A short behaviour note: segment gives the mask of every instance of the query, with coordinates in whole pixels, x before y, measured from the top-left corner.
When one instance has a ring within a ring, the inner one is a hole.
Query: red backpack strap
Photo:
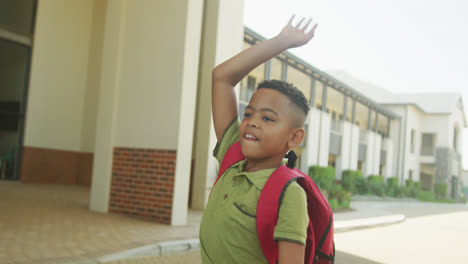
[[[274,240],[274,229],[277,223],[279,210],[284,193],[289,184],[295,180],[306,191],[309,222],[305,250],[304,262],[308,264],[326,264],[333,263],[335,254],[333,239],[333,218],[332,211],[326,199],[311,178],[297,169],[291,169],[282,165],[272,174],[266,183],[261,193],[258,201],[256,218],[257,232],[262,250],[269,263],[277,263],[278,257],[278,248],[277,244]]]
[[[232,144],[224,156],[220,166],[218,176],[213,186],[214,189],[214,187],[221,176],[229,167],[245,158],[242,154],[241,149],[240,142],[235,142],[237,143]]]
[[[298,177],[303,177],[297,169],[292,170],[284,165],[282,165],[276,169],[269,178],[263,188],[258,201],[257,208],[256,224],[260,245],[265,256],[270,264],[277,263],[278,257],[278,246],[273,237],[274,235],[274,229],[277,223],[280,203],[286,189],[286,187]]]

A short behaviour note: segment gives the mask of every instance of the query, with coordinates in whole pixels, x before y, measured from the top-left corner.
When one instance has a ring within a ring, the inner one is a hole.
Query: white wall
[[[306,145],[304,149],[306,155],[302,155],[307,159],[305,163],[306,165],[306,170],[309,166],[318,165],[319,148],[320,130],[320,121],[321,111],[315,108],[311,108],[308,114],[307,135],[306,141]]]
[[[330,114],[321,111],[320,116],[320,129],[319,148],[318,165],[323,167],[327,167],[328,165],[329,147],[330,141],[329,143],[330,138],[331,122],[331,118]]]
[[[32,59],[25,130],[24,145],[29,146],[77,151],[82,151],[82,128],[84,120],[85,96],[87,89],[88,68],[93,16],[94,0],[83,0],[81,1],[38,1]]]
[[[184,51],[187,15],[187,1],[163,1],[141,0],[139,1],[127,1],[125,33],[122,37],[124,42],[121,78],[121,90],[118,105],[118,118],[115,145],[125,147],[134,147],[164,149],[177,149],[180,111],[184,63]]]
[[[367,139],[366,146],[367,147],[366,154],[366,158],[364,163],[363,164],[363,176],[366,177],[369,175],[373,174],[374,161],[375,157],[374,155],[375,149],[375,145],[374,147],[375,141],[375,136],[376,134],[372,131],[368,130],[366,131],[367,135]]]
[[[379,175],[380,163],[381,150],[382,142],[382,136],[374,132],[374,159],[372,171],[372,174],[377,175]]]
[[[341,142],[340,151],[340,155],[337,157],[335,173],[337,181],[342,179],[342,172],[345,170],[349,169],[349,162],[351,158],[350,153],[351,144],[352,136],[352,126],[351,122],[343,121],[344,120],[340,121],[340,125],[342,128]]]
[[[452,147],[449,144],[449,115],[441,114],[425,114],[422,118],[421,127],[422,133],[432,133],[436,134],[436,142],[435,147]]]
[[[397,175],[392,174],[394,170],[393,171],[394,161],[395,161],[393,158],[393,148],[394,144],[390,138],[384,138],[383,143],[383,148],[386,152],[386,157],[385,164],[383,172],[383,176],[386,178],[392,177],[396,177]]]
[[[454,106],[454,112],[450,115],[449,122],[449,128],[448,135],[449,143],[452,148],[453,144],[453,132],[455,127],[459,128],[458,129],[457,151],[463,155],[463,144],[464,140],[463,136],[464,134],[463,132],[466,127],[465,120],[465,115],[461,109],[457,106]]]
[[[360,129],[358,125],[352,124],[351,127],[351,131],[352,135],[351,136],[350,147],[350,151],[349,158],[350,156],[349,163],[349,169],[353,170],[357,170],[357,164],[359,148],[359,137]]]

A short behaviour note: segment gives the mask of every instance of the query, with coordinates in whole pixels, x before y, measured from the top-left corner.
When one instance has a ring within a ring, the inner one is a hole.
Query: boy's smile
[[[256,91],[252,97],[246,109],[245,114],[240,126],[239,135],[242,152],[247,159],[250,165],[257,164],[262,169],[271,168],[279,166],[285,154],[290,148],[288,143],[295,129],[291,124],[290,118],[292,103],[288,97],[275,90],[264,88]]]

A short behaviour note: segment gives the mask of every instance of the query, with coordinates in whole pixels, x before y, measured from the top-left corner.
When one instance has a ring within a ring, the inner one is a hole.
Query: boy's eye
[[[244,112],[244,117],[250,117],[251,115],[251,114],[246,112],[245,114]]]
[[[264,116],[263,119],[265,121],[274,121],[274,120],[266,116]]]

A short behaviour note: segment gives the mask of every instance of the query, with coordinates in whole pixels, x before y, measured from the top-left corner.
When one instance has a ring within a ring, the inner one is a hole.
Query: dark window
[[[31,35],[33,32],[33,21],[35,4],[36,0],[2,0],[0,3],[0,27],[10,31],[26,35]]]

